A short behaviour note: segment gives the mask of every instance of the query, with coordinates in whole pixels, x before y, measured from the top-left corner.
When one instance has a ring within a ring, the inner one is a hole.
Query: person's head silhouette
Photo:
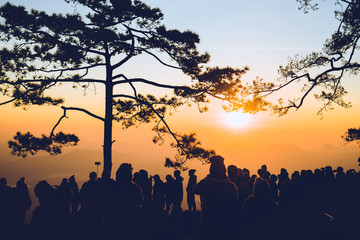
[[[97,176],[96,172],[91,172],[89,175],[90,180],[94,180],[92,181],[96,180]]]
[[[51,197],[52,197],[53,189],[47,181],[43,180],[44,181],[41,181],[36,185],[34,189],[34,194],[35,192],[36,197],[38,197],[40,204],[47,203],[52,200]]]
[[[132,171],[133,169],[131,164],[127,163],[122,163],[124,164],[121,164],[116,173],[116,180],[119,181],[131,181],[132,177]]]
[[[169,174],[165,176],[167,177],[165,178],[167,182],[172,182],[174,180],[172,176]]]
[[[175,178],[179,178],[181,174],[180,170],[175,170],[174,172],[174,176]]]
[[[256,178],[256,179],[254,183],[253,191],[253,195],[257,197],[269,197],[270,195],[270,187],[267,181],[261,178]]]
[[[0,178],[0,186],[3,187],[1,186],[6,186],[7,184],[7,179],[5,178]]]
[[[229,178],[232,180],[236,179],[238,177],[239,173],[239,172],[238,168],[234,165],[229,165],[227,169]]]
[[[188,173],[189,173],[189,176],[194,176],[196,171],[195,169],[190,169]]]
[[[224,158],[218,155],[216,156],[212,156],[210,159],[211,164],[210,167],[210,176],[211,176],[218,179],[225,179],[227,178],[226,173],[226,168],[224,164]]]
[[[160,182],[160,180],[161,180],[159,175],[157,174],[156,174],[153,176],[154,182]]]

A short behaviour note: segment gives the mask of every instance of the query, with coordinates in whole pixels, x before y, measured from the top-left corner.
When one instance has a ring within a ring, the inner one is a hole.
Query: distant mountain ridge
[[[4,152],[5,149],[0,149],[0,175],[8,178],[9,179],[18,179],[23,176],[29,179],[45,179],[69,177],[72,175],[76,175],[80,179],[87,179],[89,172],[96,171],[96,167],[94,163],[98,161],[102,162],[102,153],[100,150],[78,149],[64,153],[60,155],[52,156],[42,154],[38,156],[29,156],[25,158],[11,156],[9,153]],[[124,159],[125,155],[114,152],[113,155],[113,159]],[[99,173],[102,173],[102,164],[99,167]],[[6,150],[9,152],[9,149]]]
[[[239,162],[231,162],[225,158],[226,164],[234,164],[241,168],[250,168],[252,173],[263,164],[267,164],[271,172],[278,175],[280,168],[287,168],[290,174],[293,170],[312,169],[323,167],[329,165],[334,167],[341,166],[345,169],[354,168],[358,171],[357,159],[360,155],[359,149],[357,145],[352,145],[344,147],[335,147],[331,145],[324,145],[322,149],[304,150],[293,144],[270,144],[262,148],[245,148],[239,158]],[[5,146],[0,144],[0,177],[6,177],[9,183],[14,184],[19,178],[24,176],[29,180],[35,181],[46,179],[55,182],[57,185],[61,179],[73,175],[78,179],[83,181],[87,179],[90,172],[96,170],[95,162],[98,161],[102,163],[102,150],[78,149],[72,150],[56,156],[41,153],[37,155],[24,158],[12,156],[9,149]],[[161,178],[167,174],[172,173],[173,169],[168,169],[164,167],[164,157],[159,156],[159,150],[152,153],[142,150],[139,145],[139,151],[122,153],[113,152],[113,169],[112,173],[114,178],[117,167],[124,162],[132,163],[135,172],[141,169],[149,170],[149,174],[160,174]],[[208,173],[208,165],[195,164],[197,165],[199,177]],[[99,176],[102,172],[102,164],[99,167]]]

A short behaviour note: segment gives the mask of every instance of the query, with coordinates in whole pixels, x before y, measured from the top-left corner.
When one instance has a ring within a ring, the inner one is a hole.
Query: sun
[[[227,126],[231,128],[236,128],[236,129],[248,127],[248,123],[249,125],[251,115],[250,114],[246,114],[239,112],[227,112],[229,113],[225,113],[224,118],[226,125]]]

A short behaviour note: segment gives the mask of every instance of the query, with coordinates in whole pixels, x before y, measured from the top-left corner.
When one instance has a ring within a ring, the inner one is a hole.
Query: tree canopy
[[[0,92],[6,98],[0,105],[12,103],[16,108],[32,105],[42,105],[61,106],[63,113],[49,135],[37,137],[30,133],[18,133],[9,144],[13,154],[24,157],[28,154],[34,154],[38,151],[45,151],[51,154],[60,154],[63,146],[76,145],[80,139],[74,134],[56,133],[56,128],[67,115],[69,111],[79,111],[101,121],[104,127],[104,171],[111,171],[112,131],[113,121],[119,121],[125,129],[143,123],[153,123],[156,137],[152,140],[156,143],[162,142],[165,135],[170,135],[175,141],[170,145],[179,150],[175,160],[166,159],[167,166],[179,167],[190,158],[197,158],[206,163],[214,151],[202,148],[194,133],[182,134],[173,131],[165,120],[171,110],[195,102],[201,111],[205,111],[210,98],[220,99],[226,103],[225,109],[229,111],[241,107],[250,113],[266,103],[256,96],[252,98],[241,80],[242,75],[247,72],[249,68],[209,67],[205,66],[210,57],[208,53],[200,53],[197,48],[200,41],[199,36],[191,31],[182,31],[175,29],[168,29],[162,23],[163,15],[160,9],[151,7],[138,0],[63,0],[69,4],[76,4],[84,8],[87,12],[61,13],[49,13],[7,3],[0,7],[0,40],[4,46],[0,51]],[[103,86],[105,90],[104,114],[99,116],[86,109],[65,105],[65,99],[48,96],[48,90],[64,83],[72,83],[85,89],[91,84]],[[189,79],[188,83],[181,85],[174,84],[174,79],[169,79],[166,85],[154,79],[148,79],[140,77],[129,78],[120,70],[133,58],[141,54],[148,55],[160,64],[183,72]],[[172,94],[158,96],[153,93],[155,88],[172,90]],[[93,78],[95,71],[102,73],[103,78]]]
[[[266,108],[271,110],[275,113],[281,115],[287,114],[292,109],[299,109],[311,95],[324,104],[317,113],[322,117],[324,111],[332,110],[336,105],[347,108],[351,107],[351,103],[344,100],[347,90],[343,87],[343,83],[345,76],[358,74],[360,69],[359,59],[360,17],[360,0],[354,0],[349,1],[343,0],[334,0],[334,11],[335,17],[339,22],[338,26],[330,38],[326,40],[323,47],[323,51],[319,52],[312,52],[305,56],[301,56],[297,55],[289,60],[286,66],[280,66],[278,71],[280,76],[277,82],[266,82],[261,79],[255,80],[252,85],[247,86],[247,91],[253,92],[267,104]],[[290,88],[292,86],[298,86],[302,91],[301,95],[292,97],[287,99],[280,98],[277,103],[271,103],[266,100],[266,97],[282,90]],[[299,9],[306,13],[318,10],[319,6],[318,1],[314,0],[296,0],[300,4]]]

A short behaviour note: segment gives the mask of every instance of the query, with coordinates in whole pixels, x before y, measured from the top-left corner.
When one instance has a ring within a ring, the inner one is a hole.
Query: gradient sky
[[[274,1],[258,0],[249,1],[189,0],[178,1],[160,0],[145,1],[152,7],[159,7],[165,15],[164,23],[169,28],[176,28],[180,30],[192,30],[200,35],[200,50],[209,52],[211,56],[210,65],[238,67],[249,66],[251,70],[243,79],[250,80],[258,76],[268,81],[275,81],[278,76],[277,71],[279,65],[286,64],[288,58],[297,54],[304,55],[313,51],[320,51],[324,42],[337,27],[337,22],[334,18],[334,1],[320,1],[320,10],[306,14],[298,10],[298,3],[294,0],[278,0]],[[352,109],[342,109],[338,107],[333,111],[326,113],[322,121],[316,114],[321,105],[311,98],[307,100],[302,108],[283,117],[271,116],[266,112],[251,116],[246,116],[241,127],[234,127],[229,124],[226,114],[221,108],[222,102],[214,101],[209,105],[211,111],[201,114],[194,108],[181,108],[168,120],[174,130],[181,132],[196,132],[205,147],[214,149],[219,154],[225,157],[225,163],[247,168],[254,171],[266,162],[271,172],[278,173],[281,167],[287,167],[289,171],[314,168],[329,165],[336,167],[341,165],[347,168],[357,168],[358,146],[354,143],[344,146],[341,137],[349,127],[359,127],[360,100],[359,87],[356,76],[345,79],[344,85],[349,92],[345,99],[353,104]],[[175,153],[169,148],[170,138],[162,147],[152,144],[153,133],[150,125],[126,130],[115,124],[113,131],[115,142],[114,151],[127,156],[126,161],[132,161],[136,167],[150,169],[150,174],[155,174],[157,170],[164,174],[171,170],[163,169],[164,158]],[[17,131],[30,131],[35,134],[49,133],[63,111],[58,107],[32,107],[24,111],[9,105],[0,107],[1,114],[0,123],[1,130],[0,139],[1,150]],[[84,149],[100,151],[102,144],[102,123],[81,113],[71,112],[69,118],[62,122],[58,130],[76,133],[80,139],[79,146],[65,151]],[[187,80],[180,72],[165,68],[149,57],[138,57],[131,60],[123,70],[128,76],[142,77],[162,82]],[[66,85],[51,91],[55,95],[64,96],[65,106],[86,107],[95,113],[103,114],[103,90],[99,87],[91,89],[85,93],[80,89],[75,90]],[[41,0],[23,1],[17,0],[12,2],[51,12],[74,11],[77,6],[68,7],[60,0]],[[16,160],[7,153],[1,151],[0,160]],[[207,171],[207,167],[202,167],[197,163],[189,163],[189,167],[203,168],[202,175]],[[124,159],[114,159],[114,168],[118,166]],[[289,96],[296,90],[296,86],[286,92]],[[94,162],[102,159],[89,159],[89,167]]]

